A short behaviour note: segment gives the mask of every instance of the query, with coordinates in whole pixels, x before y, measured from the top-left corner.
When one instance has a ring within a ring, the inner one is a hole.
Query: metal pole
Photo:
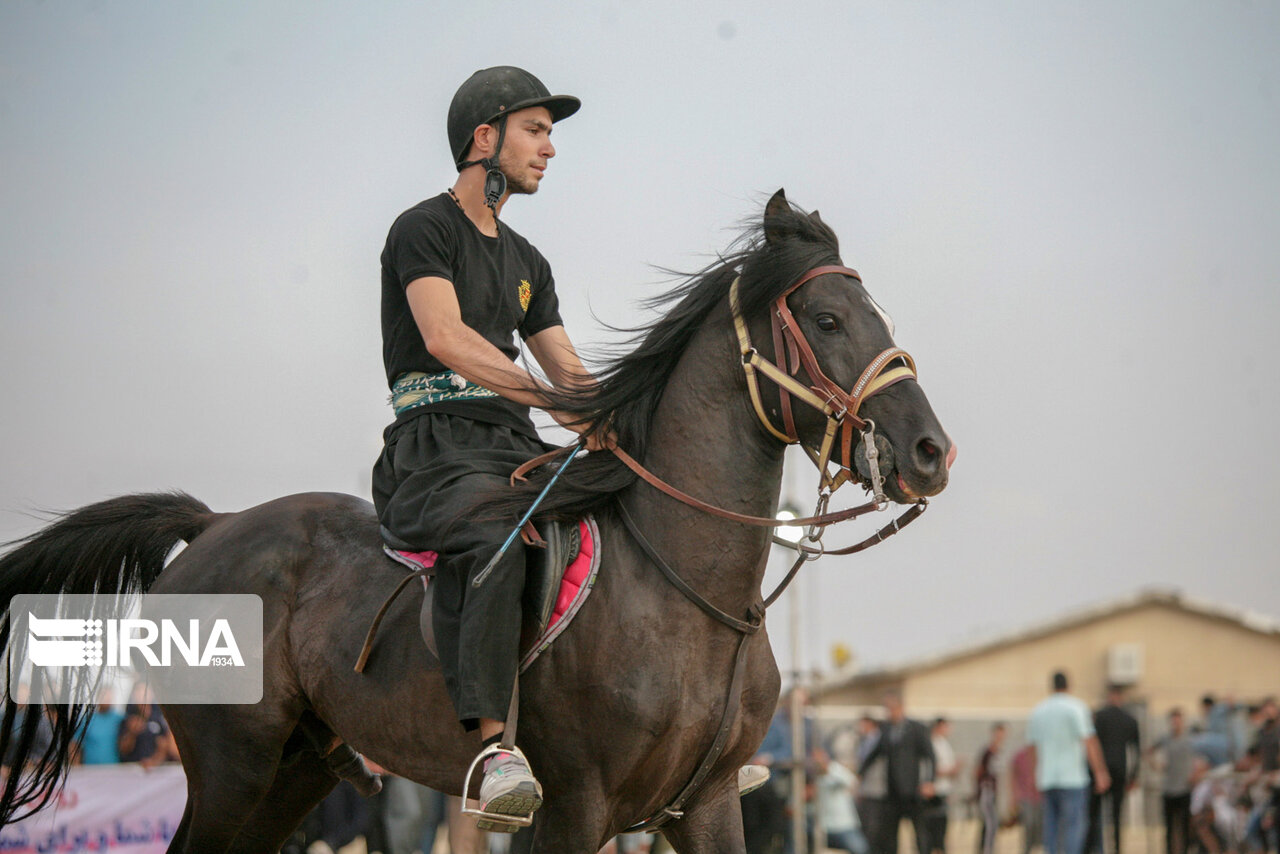
[[[804,706],[801,693],[803,668],[800,650],[801,630],[801,583],[798,578],[790,592],[790,620],[793,676],[790,709],[792,753],[791,784],[792,832],[795,854],[808,854],[805,806],[805,767],[807,759],[805,740]]]

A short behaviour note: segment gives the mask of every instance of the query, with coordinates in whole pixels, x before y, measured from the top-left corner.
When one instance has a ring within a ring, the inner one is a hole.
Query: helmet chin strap
[[[506,192],[508,182],[499,165],[500,156],[505,136],[507,118],[504,114],[495,123],[499,131],[497,143],[492,156],[481,160],[467,161],[460,165],[459,170],[478,164],[484,166],[486,173],[484,188],[484,198],[486,206],[490,208],[497,221],[497,206]]]
[[[484,188],[485,198],[485,203],[493,212],[496,220],[497,214],[497,205],[506,191],[507,182],[505,176],[498,167],[496,163],[486,160],[485,164],[487,171]]]

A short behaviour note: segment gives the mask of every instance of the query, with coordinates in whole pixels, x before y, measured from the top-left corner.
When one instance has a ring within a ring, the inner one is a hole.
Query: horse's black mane
[[[585,390],[549,394],[554,407],[581,415],[581,422],[594,426],[608,425],[615,431],[620,447],[642,461],[648,446],[651,419],[676,363],[713,308],[725,300],[734,277],[741,274],[739,292],[743,313],[748,316],[765,308],[805,271],[817,265],[839,263],[837,237],[815,212],[810,215],[777,195],[760,218],[703,270],[683,276],[683,281],[667,293],[642,303],[649,310],[674,303],[673,307],[649,325],[619,330],[632,334],[629,340],[617,348],[621,353],[593,371],[597,382]],[[612,453],[600,452],[583,455],[565,472],[538,510],[538,516],[568,520],[603,509],[636,478]],[[545,467],[531,475],[527,483],[484,499],[484,515],[519,518],[551,475]]]

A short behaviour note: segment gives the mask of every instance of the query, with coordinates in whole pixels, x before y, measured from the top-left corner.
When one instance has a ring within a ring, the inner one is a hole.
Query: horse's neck
[[[783,447],[755,425],[726,310],[723,306],[689,345],[670,378],[654,415],[645,464],[659,477],[680,490],[722,508],[751,515],[772,517],[776,510],[783,463]],[[742,610],[759,598],[770,530],[715,518],[641,484],[629,504],[639,526],[657,550],[689,583],[723,609]]]

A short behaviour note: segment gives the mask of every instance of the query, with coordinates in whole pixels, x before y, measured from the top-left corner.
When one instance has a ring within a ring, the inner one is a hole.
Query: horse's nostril
[[[915,455],[917,464],[922,471],[929,472],[936,470],[940,463],[942,455],[939,445],[933,440],[929,438],[922,438],[917,442]]]

